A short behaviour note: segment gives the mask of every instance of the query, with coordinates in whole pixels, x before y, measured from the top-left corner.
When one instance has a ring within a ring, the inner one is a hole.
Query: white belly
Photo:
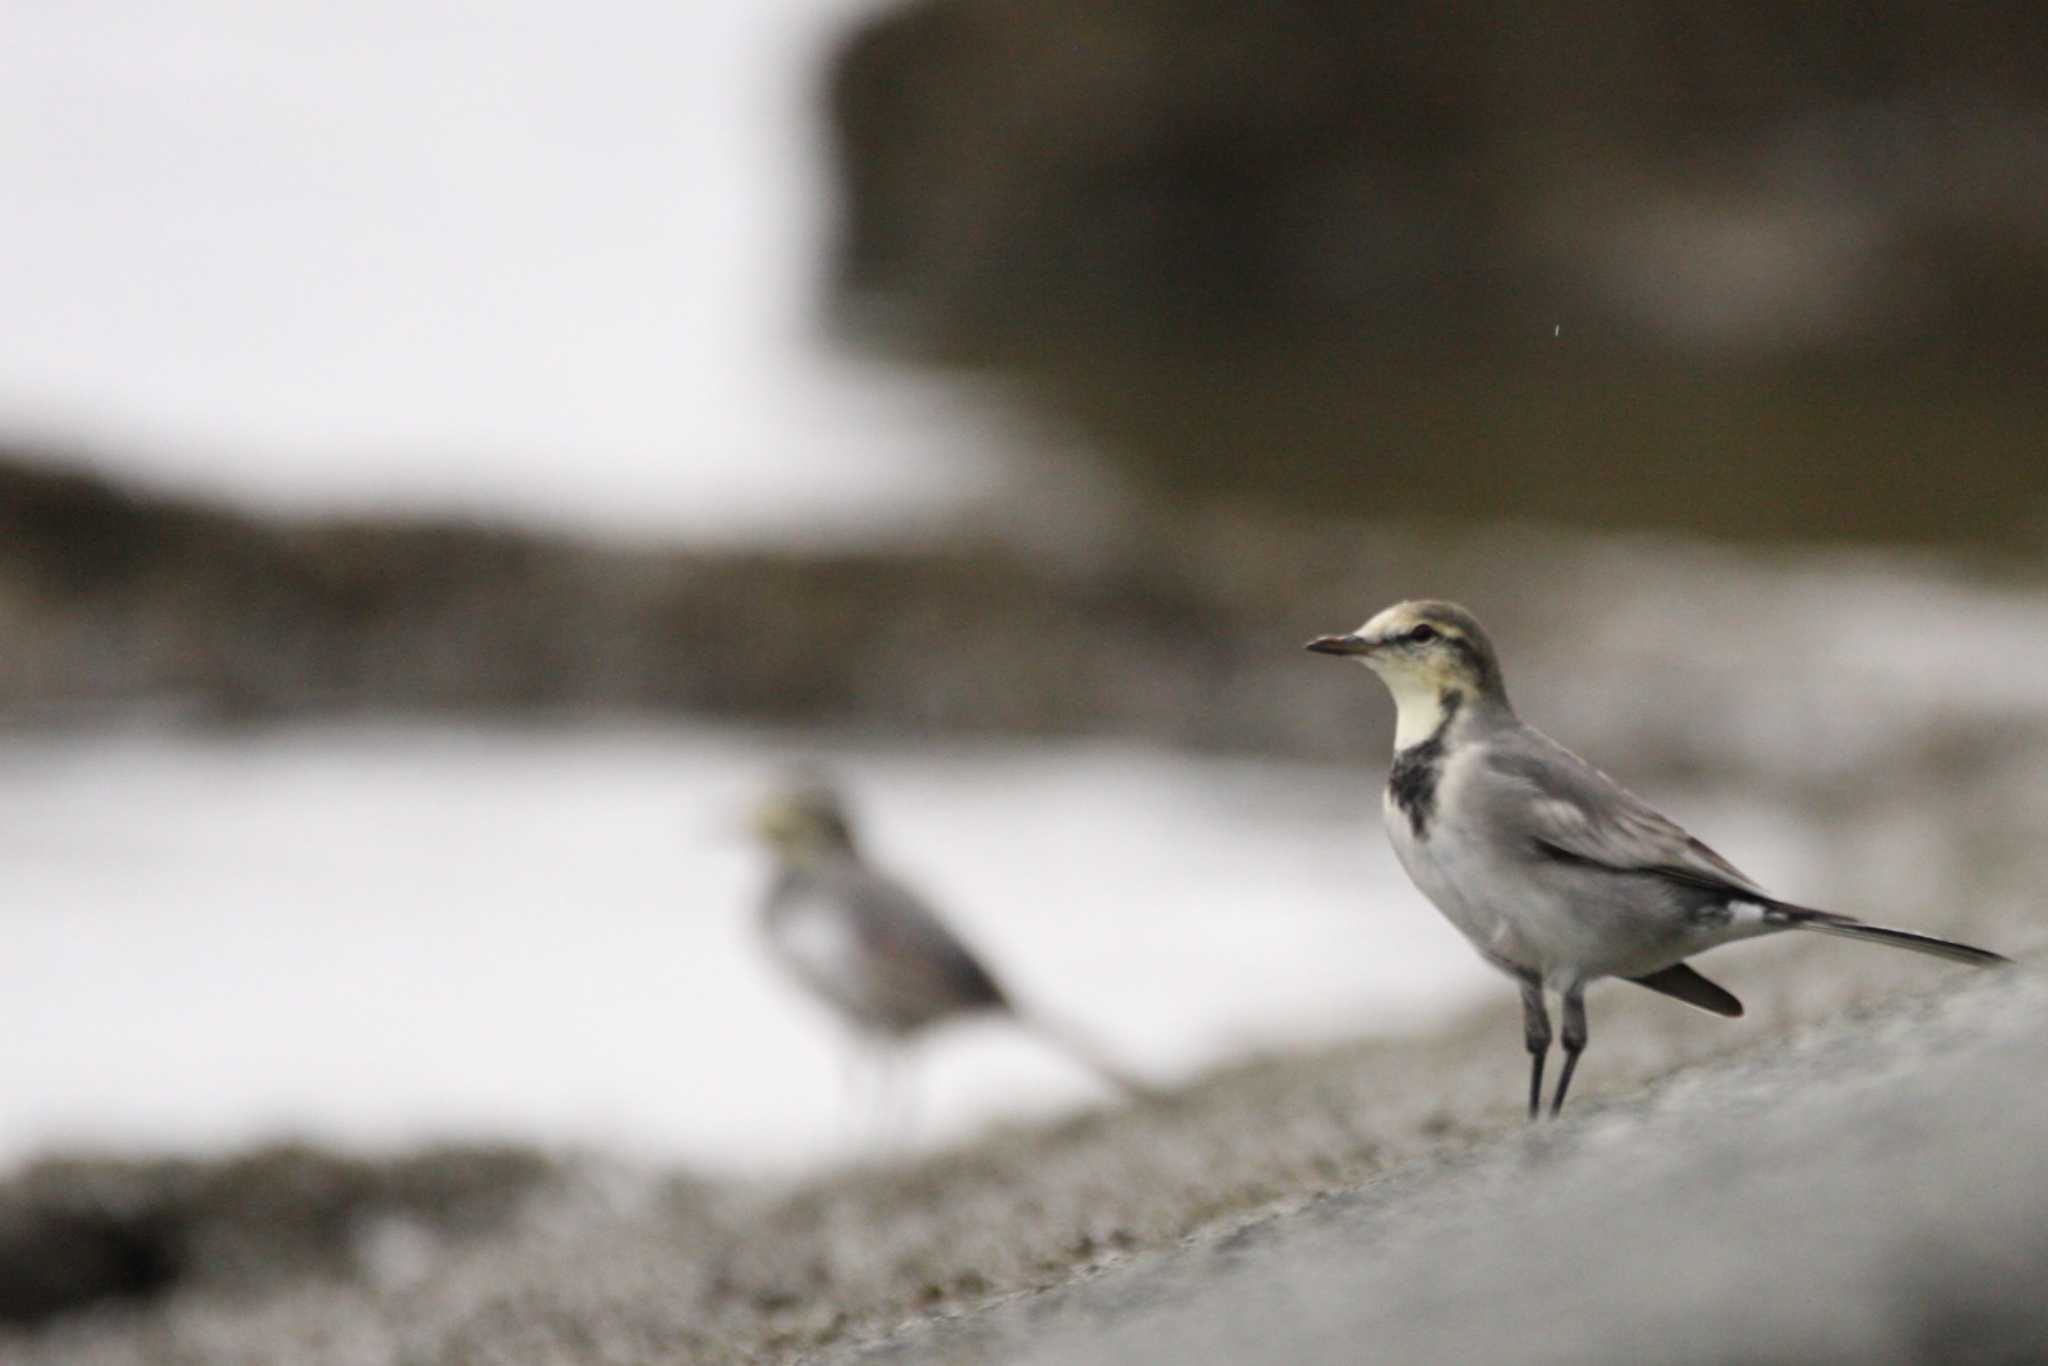
[[[1559,991],[1606,976],[1643,976],[1713,945],[1763,932],[1758,917],[1714,927],[1691,927],[1639,900],[1639,889],[1573,885],[1570,876],[1535,876],[1527,858],[1489,844],[1480,832],[1462,830],[1442,816],[1442,802],[1424,840],[1416,838],[1405,815],[1390,800],[1385,807],[1386,828],[1398,858],[1418,888],[1490,963],[1517,978],[1533,974],[1549,988]]]
[[[1466,842],[1447,838],[1440,807],[1426,840],[1416,838],[1407,815],[1388,796],[1383,803],[1383,816],[1388,836],[1400,863],[1418,889],[1488,960],[1507,971],[1541,969],[1518,927],[1516,915],[1481,892],[1486,871]]]
[[[1394,852],[1415,885],[1491,964],[1516,977],[1534,973],[1555,989],[1614,970],[1597,925],[1550,888],[1530,880],[1526,861],[1498,848],[1485,832],[1462,827],[1451,813],[1462,808],[1456,794],[1479,756],[1471,752],[1447,761],[1439,780],[1434,809],[1425,838],[1416,837],[1408,817],[1388,795],[1383,801],[1383,818]]]
[[[841,907],[828,898],[814,895],[788,904],[764,926],[772,956],[802,986],[857,1025],[871,1025],[876,1006],[869,997],[870,974],[867,970],[866,950],[852,921]]]
[[[771,924],[768,932],[771,946],[786,966],[808,984],[837,983],[857,974],[860,969],[861,947],[851,922],[841,909],[819,899],[801,902]]]

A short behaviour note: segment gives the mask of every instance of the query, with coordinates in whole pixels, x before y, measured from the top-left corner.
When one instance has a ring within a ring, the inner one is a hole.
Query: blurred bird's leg
[[[915,1118],[915,1078],[908,1047],[900,1042],[891,1041],[880,1045],[876,1054],[878,1084],[876,1094],[875,1127],[877,1150],[884,1155],[901,1153],[911,1147]]]
[[[1532,1060],[1528,1110],[1528,1118],[1533,1121],[1539,1117],[1543,1080],[1548,1052],[1552,1041],[1552,1028],[1545,1004],[1541,979],[1532,973],[1521,977],[1521,990],[1524,1013],[1525,1043]]]
[[[888,1098],[891,1045],[885,1040],[863,1032],[854,1036],[843,1057],[842,1125],[848,1152],[863,1154],[884,1147]]]
[[[1562,1003],[1563,1007],[1561,1041],[1565,1060],[1551,1111],[1555,1118],[1561,1110],[1578,1061],[1588,1042],[1588,1028],[1583,999],[1584,983],[1577,983],[1565,991]]]
[[[871,1101],[872,1056],[867,1040],[858,1037],[851,1040],[841,1056],[841,1076],[839,1125],[842,1140],[849,1151],[858,1151],[865,1141],[865,1133]]]

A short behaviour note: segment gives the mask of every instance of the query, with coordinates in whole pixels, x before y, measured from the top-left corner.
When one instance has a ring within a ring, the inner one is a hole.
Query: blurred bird
[[[1100,1053],[1091,1041],[1043,1015],[1026,1012],[915,892],[862,858],[844,802],[830,785],[808,780],[779,791],[755,808],[752,828],[773,854],[777,868],[761,906],[762,924],[771,953],[801,985],[836,1011],[856,1033],[889,1060],[915,1035],[944,1020],[984,1014],[1002,1015],[1029,1029],[1126,1094],[1137,1097],[1153,1094],[1149,1087]]]
[[[1993,952],[1777,900],[1718,854],[1576,755],[1520,721],[1509,703],[1495,651],[1475,617],[1455,604],[1414,600],[1388,608],[1351,634],[1319,637],[1307,649],[1356,659],[1382,678],[1398,707],[1394,759],[1383,801],[1384,821],[1397,856],[1412,880],[1489,963],[1520,982],[1531,1067],[1529,1114],[1537,1116],[1551,1032],[1544,991],[1561,996],[1563,1067],[1550,1113],[1559,1113],[1588,1036],[1583,995],[1588,982],[1617,976],[1725,1017],[1742,1015],[1741,1002],[1682,961],[1721,944],[1787,930],[1806,930],[1887,944],[1981,967],[2009,962]]]

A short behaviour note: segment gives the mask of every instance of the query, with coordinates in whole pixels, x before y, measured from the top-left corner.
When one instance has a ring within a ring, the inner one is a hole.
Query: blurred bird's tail
[[[1106,1052],[1094,1038],[1072,1024],[1040,1013],[1017,1010],[1017,1018],[1029,1030],[1133,1100],[1153,1101],[1165,1095],[1161,1088],[1137,1075]]]
[[[1846,915],[1779,903],[1771,908],[1773,914],[1781,916],[1789,927],[1888,945],[1979,967],[2009,965],[2012,960],[1993,952],[1923,934],[1874,925]]]

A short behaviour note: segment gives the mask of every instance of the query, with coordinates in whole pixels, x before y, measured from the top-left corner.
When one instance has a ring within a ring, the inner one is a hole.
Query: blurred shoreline
[[[2048,564],[2035,555],[1722,544],[1646,533],[1598,534],[1528,526],[1377,522],[1215,509],[1103,510],[1063,537],[971,520],[927,545],[876,548],[618,548],[509,526],[422,519],[265,519],[195,499],[145,493],[9,451],[0,466],[0,718],[38,727],[135,714],[217,725],[356,715],[686,715],[913,735],[1110,735],[1215,750],[1323,759],[1375,754],[1388,721],[1353,677],[1300,659],[1300,643],[1401,596],[1462,598],[1496,624],[1526,712],[1565,734],[1597,736],[1629,757],[1632,771],[1712,772],[1724,756],[1796,770],[1775,748],[1819,728],[1831,743],[1824,773],[1888,750],[1904,758],[1991,741],[2048,720],[2048,657],[2012,642],[2048,639],[2048,610],[2035,595]],[[1756,700],[1731,689],[1761,668],[1788,683]]]

